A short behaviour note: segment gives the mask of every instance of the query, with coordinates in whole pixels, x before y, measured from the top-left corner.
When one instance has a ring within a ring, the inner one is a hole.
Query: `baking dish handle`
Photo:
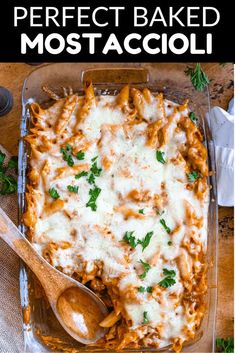
[[[96,85],[103,84],[126,84],[130,83],[135,84],[141,84],[149,82],[149,73],[147,69],[141,68],[100,68],[96,69],[92,69],[86,70],[82,72],[82,82],[91,81]]]

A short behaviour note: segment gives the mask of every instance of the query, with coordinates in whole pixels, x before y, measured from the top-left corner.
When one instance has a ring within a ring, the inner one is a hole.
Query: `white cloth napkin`
[[[234,206],[234,99],[232,99],[229,104],[229,107],[227,112],[223,109],[219,107],[212,108],[210,112],[206,114],[206,117],[212,133],[214,143],[215,143],[216,166],[217,172],[217,180],[218,202],[219,206]]]

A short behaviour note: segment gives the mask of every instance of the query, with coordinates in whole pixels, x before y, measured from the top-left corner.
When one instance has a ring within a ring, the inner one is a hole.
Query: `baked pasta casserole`
[[[187,104],[179,105],[163,98],[162,94],[153,95],[146,87],[142,90],[125,86],[118,95],[95,95],[93,85],[89,82],[85,85],[83,97],[72,93],[55,101],[49,108],[44,109],[36,103],[31,103],[31,115],[32,127],[26,141],[31,145],[30,165],[26,198],[27,208],[23,218],[28,230],[28,235],[35,248],[51,265],[88,286],[105,302],[111,313],[99,324],[108,328],[107,334],[95,345],[107,349],[116,349],[148,347],[161,348],[170,345],[175,352],[180,352],[184,342],[193,339],[205,313],[207,224],[209,197],[207,154],[200,131],[195,123]]]

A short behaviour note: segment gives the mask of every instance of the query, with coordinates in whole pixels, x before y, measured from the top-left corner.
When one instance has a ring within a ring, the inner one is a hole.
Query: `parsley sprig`
[[[78,186],[68,185],[67,187],[68,191],[74,193],[78,193],[79,186],[78,188]]]
[[[167,226],[166,221],[164,219],[160,219],[160,222],[161,224],[168,234],[172,233],[171,232],[171,229]]]
[[[91,160],[93,163],[91,167],[89,176],[87,180],[89,184],[95,184],[95,177],[99,177],[101,175],[102,169],[97,166],[97,161],[96,161],[98,157],[98,156],[95,157],[91,159],[93,160]]]
[[[201,65],[200,63],[196,63],[196,65],[193,69],[192,67],[187,67],[185,71],[185,74],[190,77],[191,82],[196,90],[199,91],[203,91],[205,87],[209,84],[209,80],[207,76],[203,70],[202,71]]]
[[[76,158],[79,160],[84,160],[85,156],[85,153],[84,152],[80,150],[76,155]]]
[[[169,270],[165,268],[163,269],[163,273],[165,277],[165,278],[158,283],[161,287],[166,288],[167,288],[175,284],[176,282],[174,278],[172,278],[176,276],[176,272],[173,270]]]
[[[146,293],[144,292],[151,293],[152,293],[153,289],[153,287],[149,286],[148,287],[140,286],[138,289],[139,292],[142,293]]]
[[[65,148],[61,148],[60,150],[63,156],[64,161],[66,161],[69,166],[72,167],[74,165],[74,161],[72,156],[71,154],[72,146],[69,144],[67,144]]]
[[[224,338],[217,338],[216,341],[216,345],[218,349],[219,347],[219,352],[224,353],[233,353],[234,351],[234,339],[232,338],[222,339]]]
[[[151,267],[148,263],[143,261],[144,260],[140,260],[140,262],[142,265],[144,269],[144,272],[141,274],[139,276],[140,279],[145,279],[145,278],[147,274],[151,268]]]
[[[200,174],[196,171],[192,171],[192,172],[187,174],[188,181],[192,183],[193,182],[194,182],[198,179],[199,175]]]
[[[142,251],[146,250],[145,249],[149,244],[153,235],[153,231],[149,232],[145,235],[145,236],[143,240],[138,240],[138,244],[142,245]]]
[[[136,247],[139,243],[142,247],[142,251],[144,251],[147,246],[148,246],[153,235],[153,231],[147,233],[144,238],[143,240],[137,239],[136,238],[133,234],[134,234],[134,231],[127,231],[124,236],[123,239],[125,241],[133,248],[137,248]]]
[[[60,196],[58,192],[55,188],[50,188],[49,191],[50,196],[54,199],[55,199],[55,200],[59,198]]]
[[[17,170],[18,160],[16,156],[11,157],[6,167],[5,165],[4,167],[4,163],[6,155],[2,152],[0,150],[0,195],[7,195],[15,193],[17,190],[17,182],[15,178],[11,175],[10,176],[8,172],[13,169]]]
[[[88,174],[88,172],[84,171],[80,172],[79,174],[75,175],[75,179],[79,179],[84,176],[87,176]]]
[[[135,236],[133,236],[134,232],[135,231],[126,231],[124,236],[123,239],[125,241],[133,248],[137,248],[136,247],[138,244],[138,239],[137,241]]]
[[[157,161],[163,164],[167,163],[166,162],[166,160],[164,158],[165,153],[161,151],[157,150],[156,153],[156,157]]]
[[[144,215],[144,209],[140,209],[139,208],[138,213]]]
[[[92,211],[96,211],[97,209],[97,207],[96,202],[99,195],[101,191],[101,189],[96,186],[94,188],[89,190],[89,193],[90,197],[86,205],[86,207],[90,207]]]
[[[198,119],[195,113],[194,112],[190,112],[189,115],[189,117],[193,123],[195,123],[199,120]]]

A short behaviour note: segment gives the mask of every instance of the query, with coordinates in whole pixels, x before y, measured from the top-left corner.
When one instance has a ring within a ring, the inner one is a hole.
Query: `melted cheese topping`
[[[153,96],[138,109],[138,114],[144,117],[134,123],[127,120],[128,113],[116,105],[117,96],[101,96],[89,105],[84,118],[81,112],[85,104],[82,97],[76,97],[76,104],[71,113],[65,129],[60,134],[53,128],[58,122],[65,99],[61,100],[47,110],[37,112],[42,130],[33,131],[37,136],[37,143],[29,141],[36,150],[31,157],[31,169],[38,172],[34,190],[37,194],[33,201],[36,214],[34,224],[30,226],[32,241],[37,250],[54,266],[89,285],[95,278],[100,279],[108,290],[116,313],[121,313],[122,320],[114,324],[125,328],[121,341],[114,335],[114,345],[122,348],[131,344],[126,335],[131,333],[134,345],[164,347],[172,343],[176,351],[182,342],[192,337],[201,320],[197,321],[198,308],[188,299],[190,291],[193,298],[200,296],[194,289],[201,280],[204,266],[203,255],[206,251],[207,231],[208,186],[202,198],[198,197],[187,176],[192,166],[181,152],[185,150],[188,138],[187,130],[180,128],[180,118],[188,119],[188,107],[180,108],[174,103],[164,100],[160,110],[159,99]],[[161,118],[166,128],[167,142],[159,146],[149,144],[147,132],[151,124],[157,123]],[[90,198],[89,190],[94,190],[95,186],[101,190],[96,200],[96,211],[87,206]],[[172,277],[174,284],[164,287],[160,284],[166,277],[165,270],[174,271]],[[58,209],[48,192],[52,187],[56,190],[62,203]],[[93,184],[88,182],[93,163],[101,169]],[[66,154],[71,155],[74,163],[72,167],[64,159],[60,149],[70,145]],[[127,231],[135,237],[135,247],[123,239]],[[153,235],[144,250],[141,243],[149,232]],[[161,163],[156,157],[157,150],[163,153],[165,164]],[[76,159],[76,153],[81,150],[85,153],[83,160]],[[68,185],[78,188],[77,194],[68,190]],[[149,264],[149,270],[142,276],[145,271],[143,263]],[[75,178],[81,171],[86,171],[87,175]],[[64,168],[65,172],[59,173],[60,168]],[[200,220],[200,227],[195,220]],[[49,140],[49,147],[45,147]]]

